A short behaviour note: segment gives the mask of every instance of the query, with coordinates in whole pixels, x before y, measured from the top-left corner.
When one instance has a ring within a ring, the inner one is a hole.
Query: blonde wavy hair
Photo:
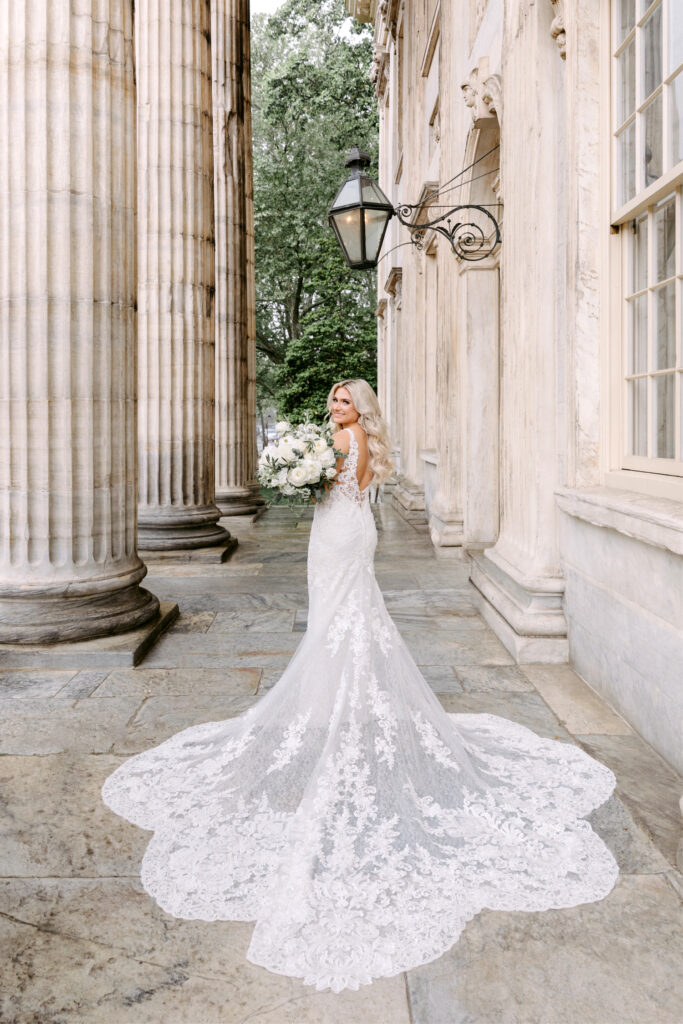
[[[380,483],[387,479],[393,471],[394,467],[390,452],[390,444],[387,425],[382,415],[377,395],[369,383],[363,379],[347,379],[335,383],[330,390],[327,401],[328,414],[331,418],[333,396],[341,386],[349,391],[355,408],[359,415],[358,422],[365,431],[367,436],[369,463],[376,483]]]

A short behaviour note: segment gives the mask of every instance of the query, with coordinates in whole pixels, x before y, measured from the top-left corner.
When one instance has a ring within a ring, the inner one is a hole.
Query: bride
[[[327,404],[336,427],[335,447],[345,452],[328,495],[316,505],[308,552],[309,615],[307,632],[276,686],[241,717],[193,726],[123,763],[103,784],[103,801],[118,814],[154,833],[143,859],[140,878],[145,889],[168,914],[185,919],[256,921],[247,959],[253,963],[335,992],[409,969],[437,958],[455,942],[468,921],[482,909],[538,911],[594,901],[607,896],[619,874],[614,858],[584,818],[614,790],[614,774],[574,745],[541,738],[520,724],[489,714],[447,714],[425,681],[388,614],[374,575],[373,561],[377,536],[367,488],[391,473],[387,433],[373,389],[363,380],[345,380],[333,386]]]

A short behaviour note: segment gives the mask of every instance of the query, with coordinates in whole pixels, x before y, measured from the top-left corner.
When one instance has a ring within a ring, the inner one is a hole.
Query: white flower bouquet
[[[266,489],[275,491],[276,495],[299,501],[306,501],[324,496],[327,484],[337,475],[335,464],[338,455],[344,454],[333,449],[332,432],[328,425],[320,426],[308,421],[293,427],[288,421],[280,421],[275,426],[277,437],[264,448],[259,458],[257,476],[260,484]]]

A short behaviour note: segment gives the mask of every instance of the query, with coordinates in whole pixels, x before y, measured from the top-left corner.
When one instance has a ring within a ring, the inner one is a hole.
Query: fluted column
[[[138,291],[139,325],[139,545],[146,550],[174,550],[223,544],[230,536],[217,524],[220,514],[214,500],[214,273],[213,182],[209,0],[138,0],[136,7],[136,41],[138,90],[139,258]]]
[[[135,371],[135,94],[131,0],[27,0],[0,4],[0,642],[45,643],[98,636],[137,627],[158,613],[158,599],[138,586],[146,571],[136,552]]]
[[[216,455],[216,502],[225,515],[252,513],[262,504],[255,479],[256,458],[255,319],[253,236],[253,177],[251,148],[249,0],[212,0],[212,80],[214,147],[214,193],[216,256],[215,326],[216,330],[216,396],[215,419]]]

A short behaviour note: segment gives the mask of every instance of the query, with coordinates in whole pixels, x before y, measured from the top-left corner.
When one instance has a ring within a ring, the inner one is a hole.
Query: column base
[[[67,581],[59,584],[15,586],[0,591],[0,644],[53,644],[85,640],[122,633],[138,628],[159,614],[159,600],[138,584],[147,572],[145,566],[138,560],[138,565],[118,576],[80,581]]]
[[[172,602],[161,602],[156,615],[146,623],[138,628],[125,633],[78,641],[64,642],[56,644],[4,645],[0,648],[0,659],[4,668],[27,670],[32,668],[51,669],[82,669],[132,667],[140,663],[179,615],[178,605]]]
[[[432,544],[437,547],[462,547],[464,542],[464,526],[462,513],[450,512],[446,509],[442,509],[438,502],[434,502],[430,508],[429,525]]]
[[[228,560],[234,552],[238,545],[238,540],[228,533],[228,540],[219,545],[211,547],[167,550],[148,550],[140,549],[140,553],[148,567],[151,571],[158,566],[169,564],[195,563],[206,564],[219,564]]]
[[[482,553],[472,553],[470,580],[474,587],[473,596],[474,604],[518,664],[541,663],[566,663],[569,657],[566,619],[563,608],[564,582],[563,577],[523,577],[493,549]]]
[[[226,544],[230,538],[229,532],[217,524],[221,514],[215,504],[190,508],[174,506],[168,508],[150,509],[149,505],[140,508],[138,516],[138,550],[148,552],[171,551],[211,547]]]
[[[261,496],[257,484],[245,487],[222,488],[216,493],[215,500],[222,516],[237,516],[254,514],[265,507],[265,501]]]
[[[407,522],[414,526],[422,526],[426,528],[428,524],[426,512],[424,487],[414,483],[404,476],[400,475],[391,495],[391,505]]]

